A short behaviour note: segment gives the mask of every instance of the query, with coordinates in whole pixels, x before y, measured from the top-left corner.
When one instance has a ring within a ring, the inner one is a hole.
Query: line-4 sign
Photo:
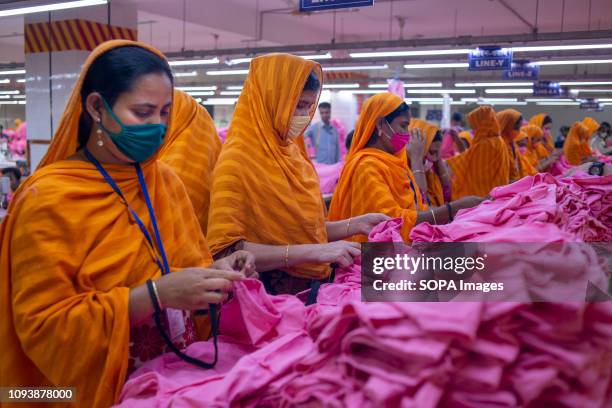
[[[370,6],[374,6],[374,0],[300,0],[299,5],[299,12],[307,12],[327,10],[334,9],[363,7]]]
[[[561,96],[561,88],[559,82],[545,81],[539,81],[533,84],[533,96]]]
[[[512,49],[503,48],[496,46],[480,46],[469,53],[468,58],[469,66],[468,71],[482,71],[501,70],[505,71],[511,69],[512,61]]]
[[[511,69],[503,72],[503,78],[509,80],[537,80],[539,76],[540,66],[525,60],[514,60],[511,65]]]

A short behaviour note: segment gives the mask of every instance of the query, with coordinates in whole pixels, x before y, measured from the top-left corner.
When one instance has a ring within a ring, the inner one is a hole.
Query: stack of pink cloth
[[[444,225],[420,224],[413,229],[410,236],[414,242],[524,242],[577,241],[612,241],[612,176],[599,177],[595,176],[577,176],[570,178],[558,179],[548,174],[538,174],[533,176],[526,177],[515,183],[494,189],[491,193],[493,200],[485,202],[474,208],[460,211],[453,223]]]
[[[603,407],[612,400],[612,306],[611,302],[585,303],[454,302],[450,303],[368,303],[360,301],[360,268],[358,264],[337,271],[336,283],[321,285],[317,304],[306,307],[294,296],[268,296],[259,281],[247,280],[235,284],[234,297],[221,311],[220,361],[214,370],[200,370],[169,354],[147,363],[133,374],[124,387],[119,407],[230,407],[285,407],[304,406],[347,407],[493,407],[542,406]],[[370,237],[370,241],[398,241],[401,223],[393,220],[379,225]],[[198,342],[187,348],[188,354],[210,361],[212,357],[212,342]]]
[[[339,179],[344,163],[343,161],[331,165],[315,162],[313,164],[318,175],[320,180],[320,186],[322,194],[332,194],[334,191]]]

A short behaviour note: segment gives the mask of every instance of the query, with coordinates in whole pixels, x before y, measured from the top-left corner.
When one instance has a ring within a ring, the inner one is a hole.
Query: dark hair
[[[552,123],[552,119],[551,117],[547,115],[543,120],[542,125],[543,126],[549,123]]]
[[[320,80],[318,78],[315,72],[313,70],[309,75],[305,83],[303,90],[308,91],[316,91],[320,90],[321,86]]]
[[[173,83],[173,77],[171,69],[167,61],[152,52],[138,46],[124,46],[109,50],[97,58],[91,65],[86,73],[80,93],[82,104],[82,111],[79,122],[78,139],[80,149],[87,144],[93,121],[86,109],[86,97],[93,92],[99,92],[112,108],[120,94],[130,91],[138,79],[145,75],[157,73],[166,74]]]
[[[328,102],[321,102],[318,106],[319,109],[323,108],[324,109],[331,109],[331,104]]]
[[[456,122],[461,122],[463,121],[463,117],[461,113],[459,112],[454,112],[452,115],[451,119]]]
[[[609,122],[605,121],[601,123],[600,128],[604,127],[611,128],[611,126]]]
[[[10,173],[12,173],[18,181],[19,180],[20,180],[22,176],[21,172],[18,168],[14,167],[10,167],[2,169],[2,175],[6,175]]]
[[[350,148],[352,141],[354,133],[354,130],[351,130],[348,134],[345,141],[345,144],[347,151],[351,149]]]
[[[565,125],[563,126],[561,126],[559,130],[561,131],[559,132],[569,132],[570,128],[569,126]]]
[[[432,143],[435,142],[442,142],[442,136],[440,131],[437,131],[432,141]]]
[[[384,118],[389,124],[396,118],[406,112],[409,112],[410,108],[405,102],[402,102],[396,109],[384,117]],[[375,128],[366,146],[370,146],[376,143],[378,138],[378,133]]]

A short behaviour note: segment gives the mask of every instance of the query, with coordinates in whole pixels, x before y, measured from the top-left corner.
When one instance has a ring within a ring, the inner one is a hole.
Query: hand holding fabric
[[[426,139],[418,128],[414,128],[411,132],[411,137],[409,142],[407,146],[407,152],[410,158],[416,162],[421,161],[425,154],[425,149]]]
[[[243,250],[239,250],[226,257],[217,260],[212,266],[213,269],[225,270],[238,272],[242,274],[246,277],[250,277],[257,278],[257,274],[255,264],[255,256],[251,252]]]
[[[387,221],[392,218],[382,213],[369,213],[353,218],[353,223],[351,224],[350,233],[354,235],[354,234],[358,234],[369,235],[374,227],[382,222]]]

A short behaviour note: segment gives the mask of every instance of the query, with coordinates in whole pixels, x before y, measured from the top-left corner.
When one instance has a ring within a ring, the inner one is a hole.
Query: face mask
[[[525,146],[521,146],[523,147],[519,147],[519,150],[521,154],[525,154],[527,151],[527,147]]]
[[[121,131],[117,133],[112,132],[105,128],[100,122],[100,127],[108,134],[112,141],[122,153],[135,162],[144,162],[156,152],[163,142],[163,139],[166,132],[166,125],[162,124],[152,124],[124,125],[116,115],[106,101],[103,99],[104,105],[113,118],[121,126]]]
[[[394,132],[392,137],[390,139],[390,143],[395,153],[401,151],[409,142],[411,136],[409,132],[404,134],[394,131],[390,124],[386,122],[390,129]]]
[[[288,134],[288,138],[295,138],[301,135],[309,124],[311,120],[310,116],[293,116],[290,123]]]
[[[424,171],[426,172],[432,169],[435,163],[428,158],[425,160],[424,167]]]

